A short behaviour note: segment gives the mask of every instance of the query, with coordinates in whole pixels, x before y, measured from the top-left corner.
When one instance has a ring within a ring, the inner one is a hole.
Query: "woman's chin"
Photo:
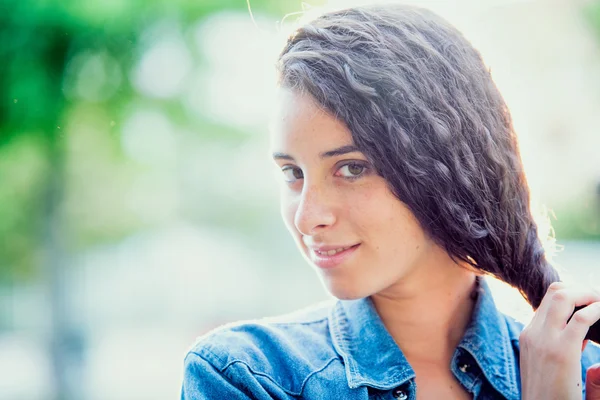
[[[324,281],[323,283],[327,291],[334,297],[340,300],[355,300],[363,298],[368,296],[369,294],[359,288],[346,287],[338,285],[331,284],[331,282]]]
[[[339,300],[357,300],[367,296],[360,296],[358,295],[345,293],[341,294],[332,293],[330,292],[333,296]]]

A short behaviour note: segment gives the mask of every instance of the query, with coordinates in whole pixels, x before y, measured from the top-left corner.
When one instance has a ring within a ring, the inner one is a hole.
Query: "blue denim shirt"
[[[415,373],[401,351],[388,332],[369,298],[359,300],[337,301],[297,312],[283,317],[228,325],[199,338],[186,357],[181,400],[209,399],[286,399],[416,399]],[[483,280],[472,318],[462,340],[456,349],[449,368],[457,379],[475,400],[499,399],[520,400],[519,344],[518,340],[522,325],[497,310],[487,284]],[[590,342],[582,357],[582,377],[585,384],[585,372],[590,365],[600,361],[600,348]]]

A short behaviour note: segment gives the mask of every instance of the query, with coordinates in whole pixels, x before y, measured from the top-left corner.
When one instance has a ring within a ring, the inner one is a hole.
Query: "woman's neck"
[[[411,365],[448,366],[456,347],[462,338],[471,317],[475,303],[472,295],[476,287],[476,274],[467,268],[461,267],[448,258],[449,262],[431,263],[416,273],[381,292],[371,296],[373,303],[385,326]]]

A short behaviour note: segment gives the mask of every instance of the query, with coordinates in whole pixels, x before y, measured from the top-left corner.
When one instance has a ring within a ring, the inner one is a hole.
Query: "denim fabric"
[[[415,373],[401,351],[387,331],[369,298],[327,303],[278,318],[232,324],[218,329],[200,338],[186,356],[181,400],[209,399],[346,399],[416,399]],[[487,284],[482,280],[472,319],[453,357],[450,368],[455,377],[477,400],[498,399],[516,400],[520,398],[519,351],[518,337],[523,325],[497,310]],[[600,348],[590,343],[582,356],[582,376],[585,381],[585,370],[594,363],[600,361]]]

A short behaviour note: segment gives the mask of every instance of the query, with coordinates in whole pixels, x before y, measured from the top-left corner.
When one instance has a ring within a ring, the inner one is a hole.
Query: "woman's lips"
[[[348,259],[358,248],[361,244],[356,244],[342,251],[330,256],[324,251],[319,251],[316,249],[309,249],[310,254],[312,262],[320,268],[325,269],[332,268],[342,263]]]

